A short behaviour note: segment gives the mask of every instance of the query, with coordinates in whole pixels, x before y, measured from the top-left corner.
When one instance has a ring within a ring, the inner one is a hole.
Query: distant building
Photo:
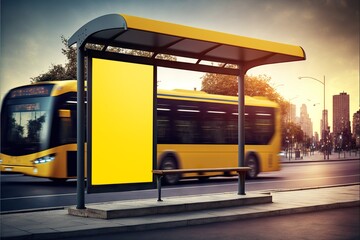
[[[360,108],[355,114],[354,112],[353,118],[353,122],[352,120],[353,125],[352,134],[353,132],[353,137],[355,140],[356,147],[360,147]]]
[[[322,119],[320,121],[321,130],[320,128],[321,138],[324,138],[324,130],[326,131],[328,128],[329,127],[328,122],[328,110],[326,109],[322,111]]]
[[[295,104],[291,104],[290,109],[291,109],[290,114],[290,122],[296,122],[296,106]]]
[[[333,133],[336,135],[346,132],[350,132],[350,118],[349,107],[350,97],[347,93],[343,92],[344,93],[340,93],[340,95],[334,95],[333,98]]]
[[[314,135],[314,140],[316,143],[319,142],[319,136],[318,132],[315,132]]]
[[[350,97],[347,93],[343,92],[338,95],[333,95],[333,135],[336,146],[337,147],[342,149],[347,148],[348,148],[351,141],[350,115],[349,109]]]
[[[307,106],[304,104],[303,103],[300,109],[300,124],[301,128],[306,136],[310,138],[312,138],[313,134],[313,126],[311,120],[307,111]]]
[[[294,104],[290,104],[290,107],[286,117],[287,121],[290,122],[295,123],[296,121],[296,105]]]

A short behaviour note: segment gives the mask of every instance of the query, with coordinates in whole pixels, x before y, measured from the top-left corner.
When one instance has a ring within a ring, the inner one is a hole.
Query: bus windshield
[[[4,132],[2,135],[2,153],[12,155],[20,155],[29,154],[40,151],[47,148],[49,142],[48,140],[50,128],[50,120],[49,105],[50,97],[38,97],[40,98],[24,99],[16,99],[9,101],[9,104],[5,105],[3,111],[2,128]]]

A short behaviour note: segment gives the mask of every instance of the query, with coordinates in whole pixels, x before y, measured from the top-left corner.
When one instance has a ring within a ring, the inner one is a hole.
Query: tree
[[[62,80],[77,79],[77,49],[73,47],[69,47],[67,43],[69,41],[63,36],[61,36],[61,41],[64,46],[62,49],[62,54],[65,55],[67,61],[64,66],[60,64],[52,64],[48,71],[48,72],[41,74],[35,77],[31,78],[32,82],[36,82],[56,80]],[[106,51],[119,53],[137,56],[148,57],[148,58],[152,57],[153,53],[152,52],[136,50],[132,49],[126,49],[117,47],[113,47],[109,46]],[[177,60],[175,56],[164,54],[158,54],[155,59],[162,59],[171,61],[175,61]],[[101,51],[104,46],[96,44],[87,44],[85,48]]]
[[[40,135],[43,125],[45,122],[45,115],[43,115],[38,118],[29,120],[27,125],[28,131],[28,139],[31,143],[40,142]]]
[[[77,52],[76,48],[72,47],[69,47],[67,43],[68,43],[68,39],[67,39],[63,36],[61,36],[61,40],[64,46],[64,48],[62,48],[62,52],[66,57],[67,61],[65,65],[66,74],[68,79],[76,79],[77,77]]]
[[[202,78],[202,91],[212,94],[226,95],[233,96],[237,96],[238,91],[238,87],[237,80],[236,76],[219,74],[210,73],[206,73]]]
[[[280,106],[281,112],[284,117],[287,114],[289,103],[285,101],[283,97],[270,85],[271,78],[265,75],[254,76],[250,75],[246,75],[244,82],[244,94],[248,96],[263,96],[268,98],[268,99],[278,103]],[[237,77],[235,76],[219,74],[210,73],[206,73],[202,78],[202,91],[213,94],[228,95],[233,96],[237,96],[238,92],[238,86]],[[285,120],[285,117],[281,118]]]
[[[63,36],[61,36],[61,40],[64,46],[64,48],[62,48],[62,53],[66,56],[67,60],[67,61],[64,66],[60,64],[54,65],[56,64],[52,64],[48,71],[49,72],[44,73],[30,79],[33,82],[49,81],[54,80],[61,80],[76,79],[77,74],[76,73],[77,60],[76,49],[68,46],[67,43],[67,39]]]
[[[301,126],[292,122],[284,122],[282,126],[282,145],[284,148],[288,148],[291,145],[295,143],[298,143],[303,141],[304,135],[303,131],[301,130]]]
[[[228,95],[233,96],[237,96],[238,92],[238,86],[237,77],[235,76],[219,74],[210,73],[206,73],[202,78],[202,91],[213,94]],[[250,75],[245,75],[244,88],[244,94],[248,96],[264,96],[276,102],[284,101],[283,97],[277,93],[275,89],[270,85],[271,78],[265,75],[254,76]]]

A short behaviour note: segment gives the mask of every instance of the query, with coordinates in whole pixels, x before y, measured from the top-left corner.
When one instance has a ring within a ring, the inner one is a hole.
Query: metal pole
[[[85,123],[85,119],[84,112],[85,114],[84,91],[84,51],[83,47],[79,46],[77,53],[77,209],[85,209],[84,190],[85,190],[84,167],[85,135],[85,128],[84,130]]]
[[[323,131],[322,135],[323,133],[324,149],[324,159],[326,159],[326,155],[328,150],[327,149],[327,148],[326,131],[325,133],[326,129],[326,127],[325,122],[326,124],[325,117],[325,112],[326,108],[325,101],[325,77],[324,75],[323,90],[323,100],[324,104],[323,111],[323,130],[321,131]]]
[[[245,107],[244,86],[244,76],[245,74],[242,66],[239,66],[238,87],[238,163],[239,167],[244,167],[245,165],[245,158],[244,154],[245,148],[244,149],[245,143],[245,134],[244,129],[245,117],[244,112],[245,114]],[[239,176],[238,179],[238,195],[245,195],[245,180]]]
[[[326,87],[325,82],[325,74],[323,77],[323,82],[324,88],[323,92],[324,90],[324,111],[326,109],[325,98],[326,100],[325,95],[325,85]]]

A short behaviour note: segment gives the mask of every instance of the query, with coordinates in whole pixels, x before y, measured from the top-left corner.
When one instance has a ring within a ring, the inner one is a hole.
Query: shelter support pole
[[[244,149],[245,143],[245,133],[244,129],[245,117],[244,112],[245,114],[245,107],[244,86],[244,79],[245,73],[242,66],[240,64],[239,68],[238,83],[238,163],[239,167],[244,167],[245,165],[245,158],[244,154],[245,148]],[[239,174],[238,181],[238,195],[245,195],[245,178],[241,178]]]
[[[85,118],[84,113],[85,115],[84,86],[84,48],[80,46],[77,52],[77,209],[85,209],[85,198],[84,200],[85,191],[84,165],[85,141]]]

